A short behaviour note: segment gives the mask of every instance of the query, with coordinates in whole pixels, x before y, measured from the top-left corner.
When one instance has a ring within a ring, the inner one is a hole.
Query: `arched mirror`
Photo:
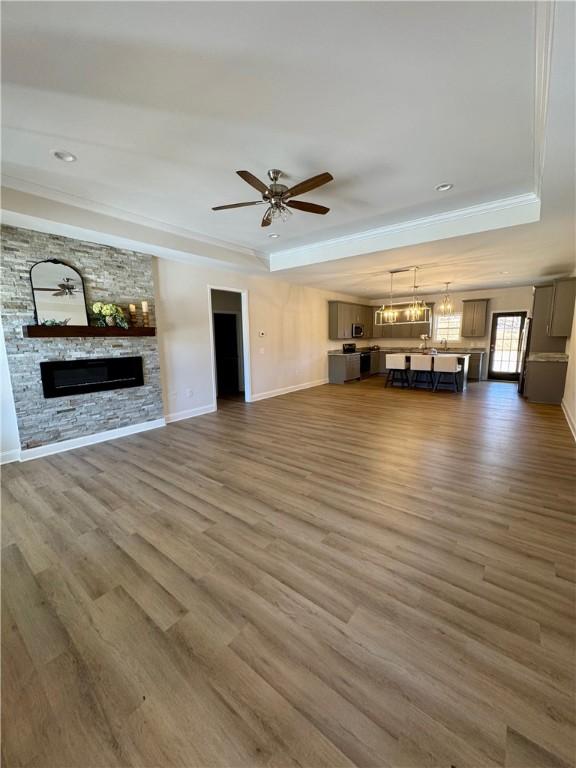
[[[83,280],[80,274],[72,267],[56,260],[49,260],[36,263],[30,270],[30,276],[34,299],[37,322],[41,325],[69,325],[88,326],[88,321],[85,300]]]

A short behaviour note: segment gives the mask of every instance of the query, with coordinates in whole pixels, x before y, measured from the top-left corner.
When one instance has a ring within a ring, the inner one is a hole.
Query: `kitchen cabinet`
[[[346,381],[360,378],[360,354],[355,353],[351,354],[331,354],[328,356],[329,372],[329,383],[334,384],[340,384]]]
[[[354,305],[342,302],[329,302],[329,339],[347,339],[351,338],[353,318],[355,314]]]
[[[471,352],[469,360],[468,376],[468,380],[480,380],[482,377],[482,367],[484,355],[484,352]]]
[[[530,333],[529,354],[548,352],[565,352],[566,341],[564,337],[549,336],[550,319],[552,314],[552,306],[554,294],[554,285],[536,286],[533,290],[532,316],[530,327]]]
[[[463,308],[461,332],[461,337],[484,337],[486,334],[486,327],[488,304],[489,299],[479,299],[475,300],[463,300]]]
[[[548,325],[548,335],[552,337],[560,337],[565,338],[570,336],[571,332],[576,296],[576,277],[559,280],[554,283],[550,306],[550,313]]]
[[[380,350],[371,351],[370,356],[370,375],[374,375],[380,373]]]
[[[364,337],[369,338],[372,333],[373,320],[372,315],[372,307],[345,302],[329,301],[329,338],[335,340],[343,340],[352,338],[352,324],[359,323],[363,325],[365,330]]]
[[[384,373],[387,371],[386,364],[386,354],[388,354],[384,351],[380,350],[378,354],[379,354],[379,373]]]
[[[381,338],[406,339],[420,339],[421,334],[431,335],[431,325],[429,321],[424,322],[391,324],[382,326]]]
[[[357,323],[364,325],[364,338],[370,338],[419,339],[422,334],[431,335],[431,320],[414,323],[401,323],[377,326],[374,321],[375,312],[380,307],[333,301],[329,301],[329,338],[333,340],[344,340],[352,338],[352,324]]]
[[[364,326],[364,336],[367,338],[374,338],[374,308],[370,306],[362,306],[362,322]]]
[[[560,404],[563,396],[567,369],[567,362],[545,361],[533,361],[527,360],[523,394],[531,402],[553,404]]]

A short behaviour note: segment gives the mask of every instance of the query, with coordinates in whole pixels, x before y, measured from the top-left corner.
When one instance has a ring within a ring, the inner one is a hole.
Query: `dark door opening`
[[[218,399],[244,399],[245,394],[244,379],[242,324],[242,295],[236,292],[213,289],[211,292],[213,329],[216,394]]]
[[[235,314],[214,313],[214,338],[216,363],[217,397],[228,397],[239,396],[240,392],[239,383],[239,357],[237,333],[237,318]]]
[[[488,375],[488,379],[494,379],[512,381],[518,381],[520,372],[522,353],[522,342],[524,326],[526,319],[526,312],[507,312],[503,313],[494,313],[492,321]]]

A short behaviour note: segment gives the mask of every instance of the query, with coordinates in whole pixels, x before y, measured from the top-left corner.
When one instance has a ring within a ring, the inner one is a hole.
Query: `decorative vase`
[[[113,316],[110,316],[106,317],[106,324],[109,326],[115,326],[116,324],[115,318]]]

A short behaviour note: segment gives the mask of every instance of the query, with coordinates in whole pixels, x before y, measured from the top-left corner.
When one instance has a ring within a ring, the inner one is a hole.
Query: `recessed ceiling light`
[[[500,274],[503,275],[507,275],[511,273],[508,271],[501,271]]]
[[[441,183],[441,184],[436,185],[435,190],[439,192],[444,192],[448,191],[452,189],[454,185],[451,183]]]
[[[62,150],[52,151],[53,156],[58,159],[64,162],[68,162],[68,163],[77,161],[77,157],[70,152]]]
[[[281,236],[280,235],[276,233],[272,233],[268,235],[269,238],[273,239],[277,239]]]

